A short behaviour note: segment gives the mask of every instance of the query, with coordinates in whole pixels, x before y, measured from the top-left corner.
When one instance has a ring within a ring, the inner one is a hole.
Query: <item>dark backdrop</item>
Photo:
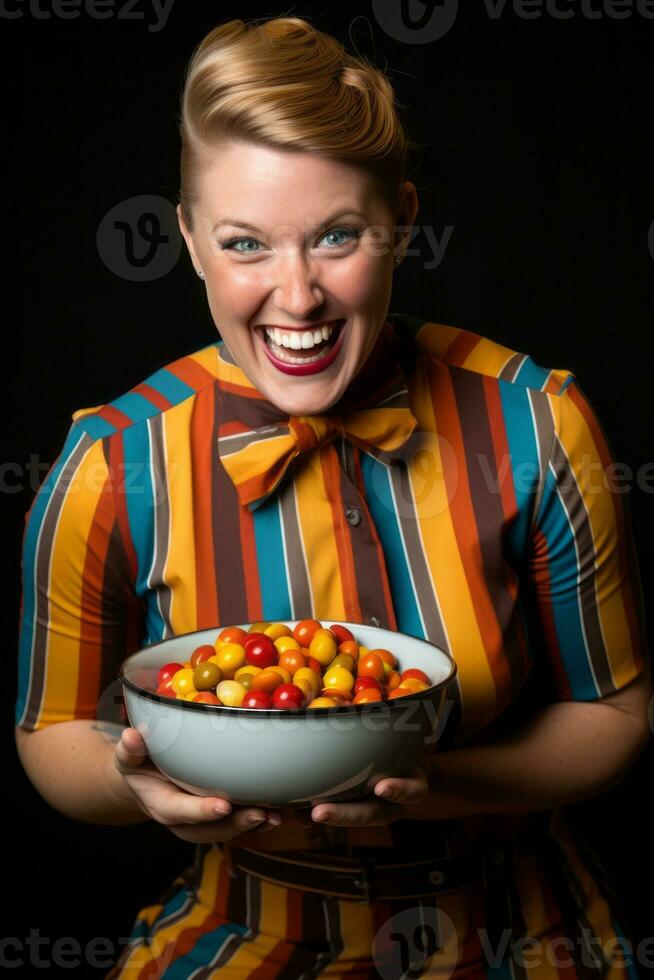
[[[4,360],[9,392],[1,498],[7,520],[4,574],[7,674],[2,687],[10,793],[5,799],[8,853],[19,859],[3,931],[21,941],[48,937],[38,953],[47,960],[56,939],[105,937],[114,944],[128,932],[136,910],[152,901],[192,856],[192,848],[155,825],[105,829],[70,821],[50,809],[31,786],[15,759],[12,738],[21,533],[34,488],[35,461],[44,469],[56,458],[75,409],[109,401],[173,358],[212,341],[216,333],[202,291],[184,251],[177,261],[174,235],[148,266],[128,266],[102,221],[116,205],[130,221],[139,208],[159,216],[162,234],[167,234],[165,200],[176,204],[179,144],[175,118],[184,67],[193,47],[212,26],[231,17],[306,16],[391,72],[412,138],[424,144],[420,168],[412,175],[421,196],[414,250],[397,274],[391,308],[466,327],[532,355],[539,364],[572,369],[600,415],[618,460],[625,464],[645,596],[652,596],[651,539],[653,478],[651,333],[654,232],[651,57],[654,27],[645,5],[574,0],[546,9],[469,2],[446,31],[426,42],[387,23],[394,3],[360,4],[339,18],[327,3],[289,7],[175,1],[164,24],[146,0],[108,2],[101,20],[83,3],[66,7],[6,0],[0,18],[5,54],[15,59],[5,86],[8,180],[4,182],[7,258],[1,271],[5,297],[17,290],[19,303],[5,327],[6,353],[18,342],[20,360]],[[571,809],[574,820],[609,862],[624,905],[624,915],[639,940],[652,934],[652,802],[647,792],[653,752],[649,748],[619,788]],[[433,262],[429,234],[446,244],[440,262]],[[434,14],[444,19],[454,9],[450,0]],[[154,194],[148,205],[127,201]]]

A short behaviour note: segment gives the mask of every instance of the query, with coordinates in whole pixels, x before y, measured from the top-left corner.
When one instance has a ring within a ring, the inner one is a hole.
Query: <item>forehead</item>
[[[282,150],[245,142],[230,141],[221,147],[205,151],[200,182],[201,195],[207,207],[225,214],[236,215],[257,224],[255,210],[260,214],[263,207],[267,213],[290,220],[290,213],[303,214],[307,209],[325,206],[331,211],[349,206],[369,210],[373,205],[373,195],[370,182],[362,172],[346,163],[321,157],[311,153]]]

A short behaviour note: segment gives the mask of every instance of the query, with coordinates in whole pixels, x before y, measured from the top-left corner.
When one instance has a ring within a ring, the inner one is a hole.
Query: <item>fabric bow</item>
[[[288,416],[279,423],[218,435],[218,451],[221,462],[234,484],[241,503],[253,511],[262,504],[279,485],[291,463],[302,453],[312,450],[340,436],[387,464],[397,459],[395,455],[407,441],[417,425],[417,421],[409,406],[406,378],[396,378],[384,390],[376,403],[343,415],[322,415]]]

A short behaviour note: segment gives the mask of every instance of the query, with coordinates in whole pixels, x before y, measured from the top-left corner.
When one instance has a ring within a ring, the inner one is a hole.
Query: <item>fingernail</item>
[[[264,817],[253,815],[249,815],[247,818],[247,822],[251,825],[262,823],[266,818]]]
[[[394,791],[392,787],[386,787],[380,791],[376,791],[378,796],[385,798],[389,798],[394,795]]]
[[[228,805],[220,804],[216,804],[213,808],[213,812],[218,815],[223,816],[228,815],[232,809]]]
[[[328,813],[323,812],[313,817],[313,820],[318,822],[322,822],[326,821],[329,817]]]
[[[272,814],[268,816],[268,822],[273,826],[279,826],[282,822],[282,818],[278,815]]]

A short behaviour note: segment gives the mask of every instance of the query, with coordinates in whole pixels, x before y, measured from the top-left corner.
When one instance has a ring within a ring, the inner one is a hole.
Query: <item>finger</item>
[[[332,826],[373,826],[386,825],[397,817],[397,808],[394,804],[374,799],[369,801],[343,804],[322,804],[314,808],[311,815],[313,820]]]
[[[218,841],[225,842],[239,835],[265,824],[266,816],[264,811],[248,808],[242,808],[221,819],[199,823],[190,826],[186,824],[174,824],[168,827],[178,836],[188,841],[203,843]]]
[[[429,792],[429,786],[424,771],[417,766],[400,778],[384,779],[375,785],[374,790],[375,795],[391,802],[405,804],[418,803],[425,799]]]
[[[147,748],[141,735],[135,728],[125,728],[121,734],[121,738],[117,744],[115,752],[115,758],[116,764],[121,771],[136,769],[141,765],[148,754]]]

